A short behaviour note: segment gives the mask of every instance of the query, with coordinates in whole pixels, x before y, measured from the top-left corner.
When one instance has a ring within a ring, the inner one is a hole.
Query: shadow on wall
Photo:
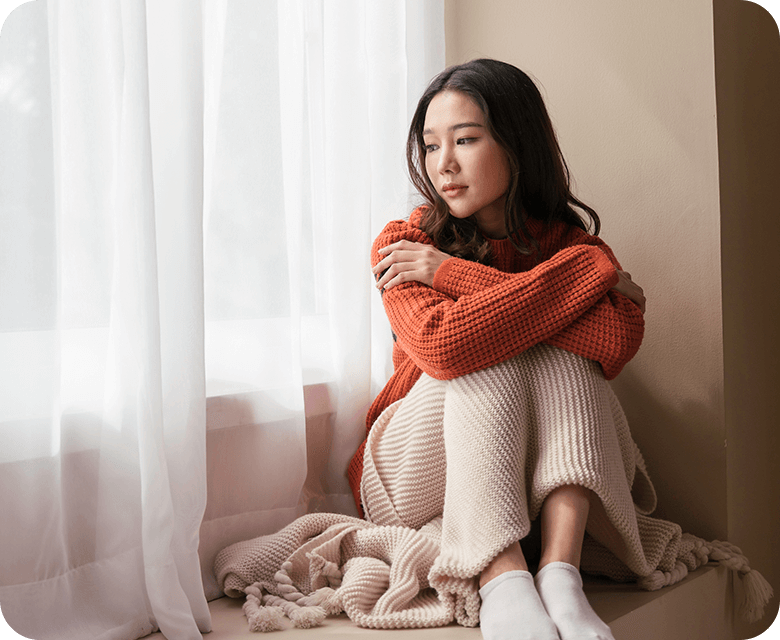
[[[716,424],[721,421],[719,395],[715,389],[709,394],[710,402],[685,401],[674,405],[665,397],[659,397],[651,393],[641,377],[628,367],[611,385],[623,402],[632,435],[645,459],[658,495],[658,507],[654,516],[678,523],[684,531],[706,539],[724,539],[727,533],[724,527],[725,517],[715,516],[725,509],[726,478],[724,472],[726,453],[724,446],[712,438],[712,433],[701,430],[700,425]],[[691,485],[691,477],[695,477],[695,482]]]

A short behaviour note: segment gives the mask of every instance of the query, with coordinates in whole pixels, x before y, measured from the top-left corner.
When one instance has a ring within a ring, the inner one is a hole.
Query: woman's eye
[[[433,144],[429,144],[424,146],[425,153],[429,153],[438,149],[438,145]]]
[[[463,144],[467,144],[475,140],[475,138],[460,138],[457,140],[457,144],[461,145]]]

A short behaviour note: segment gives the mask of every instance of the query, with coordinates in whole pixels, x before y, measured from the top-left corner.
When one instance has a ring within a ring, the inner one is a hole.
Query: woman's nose
[[[457,167],[457,163],[454,152],[451,146],[446,145],[441,147],[441,152],[439,156],[439,164],[438,169],[440,173],[454,172]]]

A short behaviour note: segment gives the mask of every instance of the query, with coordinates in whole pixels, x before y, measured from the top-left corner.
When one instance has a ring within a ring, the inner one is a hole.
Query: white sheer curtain
[[[210,629],[210,618],[200,579],[198,529],[205,506],[205,383],[203,362],[202,213],[202,121],[201,14],[199,4],[186,0],[61,2],[52,0],[24,4],[11,15],[2,34],[2,180],[0,380],[0,484],[0,600],[5,618],[19,632],[35,639],[134,638],[160,628],[168,638],[197,638]]]
[[[366,409],[390,373],[391,333],[369,271],[370,243],[387,221],[409,213],[410,187],[405,171],[404,145],[411,111],[429,78],[444,66],[442,0],[259,0],[232,0],[216,23],[223,24],[221,66],[214,57],[207,78],[207,113],[215,118],[213,174],[207,174],[207,219],[205,227],[206,361],[208,396],[208,504],[201,531],[201,557],[208,598],[220,595],[211,570],[215,554],[230,543],[274,531],[309,510],[356,512],[344,470],[364,435]]]
[[[368,267],[369,243],[387,220],[409,213],[409,187],[404,172],[403,144],[410,110],[428,78],[443,66],[443,0],[229,0],[82,0],[74,2],[36,0],[20,7],[7,19],[0,44],[0,484],[0,603],[11,626],[32,638],[136,638],[159,628],[171,639],[198,637],[211,626],[205,598],[219,595],[210,566],[219,548],[278,528],[307,510],[353,510],[344,468],[363,436],[365,410],[390,371],[390,334]]]

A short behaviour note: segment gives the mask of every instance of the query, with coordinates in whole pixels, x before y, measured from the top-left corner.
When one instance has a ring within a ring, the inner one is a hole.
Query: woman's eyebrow
[[[466,122],[453,125],[448,128],[449,132],[464,128],[476,127],[483,128],[482,124],[475,122]],[[433,130],[429,128],[423,130],[422,135],[426,135],[433,134]]]

